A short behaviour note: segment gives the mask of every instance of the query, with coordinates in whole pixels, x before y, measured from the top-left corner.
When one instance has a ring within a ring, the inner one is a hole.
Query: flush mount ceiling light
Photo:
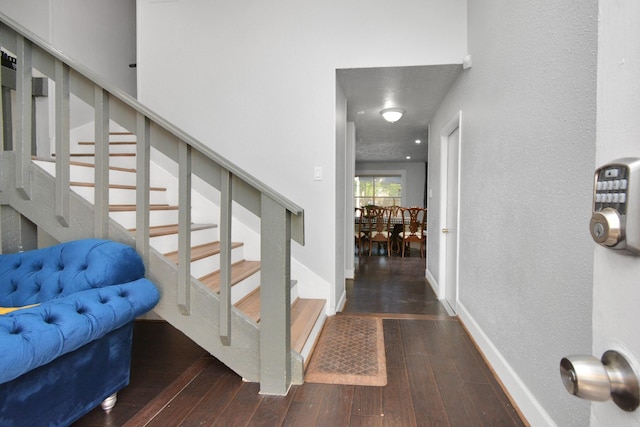
[[[404,110],[399,108],[388,108],[381,110],[380,113],[383,117],[386,120],[391,123],[393,123],[397,121],[403,116],[404,112]]]

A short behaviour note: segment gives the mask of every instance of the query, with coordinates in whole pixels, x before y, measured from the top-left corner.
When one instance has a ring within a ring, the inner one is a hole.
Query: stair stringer
[[[217,294],[206,287],[195,278],[191,278],[190,291],[191,310],[189,315],[183,315],[178,308],[176,291],[178,278],[177,267],[151,247],[147,270],[148,277],[158,286],[161,296],[160,301],[154,310],[159,315],[247,381],[260,383],[260,331],[257,324],[235,308],[231,311],[231,346],[223,345],[219,337],[219,326],[220,304]],[[1,202],[10,206],[59,242],[86,238],[94,236],[94,206],[79,195],[69,190],[69,208],[71,220],[69,226],[64,226],[56,219],[55,178],[34,163],[30,162],[30,199],[24,198],[13,186],[15,171],[15,155],[11,152],[2,152],[0,156],[0,166]],[[130,232],[110,218],[109,223],[109,239],[121,242],[135,247],[135,239]],[[293,350],[291,356],[291,384],[303,384],[304,368],[302,356]]]

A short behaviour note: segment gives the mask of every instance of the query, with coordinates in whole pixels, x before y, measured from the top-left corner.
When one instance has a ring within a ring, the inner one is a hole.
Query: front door
[[[640,2],[633,0],[607,1],[601,0],[599,6],[598,85],[596,151],[596,167],[621,157],[640,157]],[[593,356],[600,358],[606,350],[616,350],[623,354],[640,374],[640,333],[638,329],[640,322],[640,256],[630,256],[594,244],[595,248],[593,294]],[[631,413],[619,409],[612,401],[592,403],[591,426],[640,426],[640,408]],[[635,199],[627,203],[639,204],[640,200]]]

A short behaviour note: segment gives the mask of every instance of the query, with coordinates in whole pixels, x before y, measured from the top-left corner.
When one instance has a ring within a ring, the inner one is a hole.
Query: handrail
[[[224,157],[220,155],[207,146],[141,103],[124,91],[80,63],[70,58],[60,51],[54,48],[44,40],[4,14],[0,11],[0,20],[19,34],[22,34],[43,50],[70,67],[80,74],[108,91],[110,95],[114,96],[132,108],[138,111],[169,132],[199,151],[262,193],[266,195],[295,215],[302,215],[304,211],[301,207],[237,166]]]
[[[244,337],[236,336],[231,327],[243,319],[233,312],[230,295],[232,205],[234,201],[246,207],[261,219],[261,297],[262,315],[258,341],[259,350],[258,361],[251,365],[245,378],[259,378],[262,394],[286,394],[291,382],[290,303],[291,239],[304,245],[304,212],[302,208],[148,108],[83,65],[68,57],[31,32],[0,12],[0,42],[8,43],[7,48],[14,48],[18,57],[17,86],[19,128],[14,146],[16,162],[15,175],[15,190],[27,201],[32,199],[30,166],[31,146],[25,142],[31,140],[32,122],[31,83],[33,70],[37,65],[40,72],[56,82],[55,105],[56,148],[55,211],[57,226],[68,228],[72,226],[70,206],[70,97],[72,93],[94,107],[96,144],[95,182],[98,187],[95,196],[93,234],[104,238],[109,231],[108,125],[111,118],[136,134],[136,222],[135,245],[148,268],[151,264],[150,227],[150,170],[152,146],[172,155],[178,166],[179,204],[179,264],[176,268],[176,280],[160,276],[161,286],[171,286],[166,293],[175,295],[175,306],[179,312],[178,322],[191,315],[193,282],[190,274],[191,192],[191,175],[198,175],[220,191],[220,268],[221,284],[217,318],[213,325],[223,346],[234,347],[234,339],[239,338],[238,351],[246,350]]]

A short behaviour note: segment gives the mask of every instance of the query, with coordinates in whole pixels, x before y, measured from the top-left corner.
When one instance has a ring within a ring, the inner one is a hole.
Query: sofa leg
[[[117,392],[116,392],[104,400],[101,404],[102,409],[108,414],[112,409],[115,405],[117,401]]]

